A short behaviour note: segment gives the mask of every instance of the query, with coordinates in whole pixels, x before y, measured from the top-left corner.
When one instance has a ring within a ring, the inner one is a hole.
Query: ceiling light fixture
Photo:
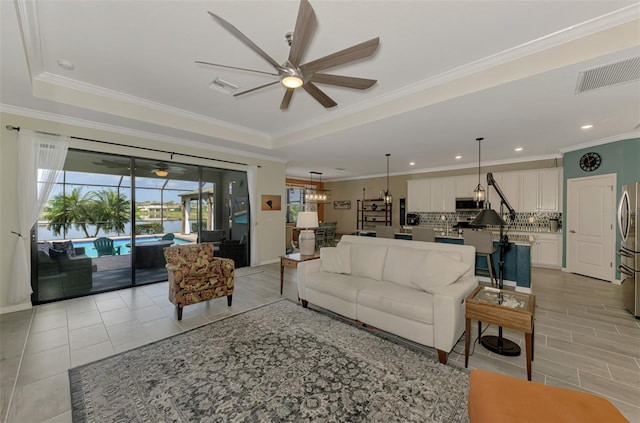
[[[390,153],[384,154],[387,158],[387,179],[386,190],[384,193],[384,203],[387,204],[391,204],[393,200],[392,194],[390,193],[389,188],[389,161]]]
[[[462,158],[462,156],[460,155],[458,155],[454,157],[456,158],[454,159],[458,160]]]
[[[481,142],[484,138],[477,138],[476,141],[478,141],[478,148],[479,152],[478,157],[478,184],[474,191],[474,201],[479,202],[485,199],[485,191],[480,182],[480,178],[481,166],[480,168],[481,160]]]
[[[323,189],[321,179],[322,172],[311,171],[310,184],[306,185],[304,194],[306,203],[326,203],[330,202],[331,198],[331,191]],[[313,183],[313,174],[319,175],[319,182],[317,186]]]
[[[581,125],[581,129],[585,130],[593,128],[593,125],[591,124],[586,124],[582,126]]]
[[[415,162],[410,162],[409,164],[410,166],[414,166],[415,164]]]
[[[169,172],[165,169],[158,169],[154,171],[155,175],[160,177],[164,177],[168,176]]]
[[[304,82],[303,82],[302,78],[296,75],[288,75],[284,77],[281,80],[282,85],[287,88],[294,89],[298,88],[302,86]]]
[[[513,150],[517,152],[523,151],[523,148],[522,147],[518,147]]]

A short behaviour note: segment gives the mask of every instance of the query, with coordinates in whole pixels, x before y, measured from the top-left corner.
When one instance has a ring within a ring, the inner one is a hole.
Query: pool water
[[[73,246],[77,248],[80,247],[84,247],[86,255],[93,258],[99,256],[94,246],[93,241],[74,241]],[[130,254],[131,250],[127,245],[131,243],[131,238],[122,238],[118,239],[114,239],[114,248],[120,247],[120,255]],[[156,236],[141,236],[136,238],[136,243],[138,244],[145,242],[160,241],[162,237]],[[173,241],[176,244],[184,244],[191,243],[192,241],[176,237]]]

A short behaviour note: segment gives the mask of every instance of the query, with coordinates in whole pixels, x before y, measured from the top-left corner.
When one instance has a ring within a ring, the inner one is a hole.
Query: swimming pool
[[[85,254],[90,257],[98,257],[98,253],[94,246],[93,241],[74,241],[73,246],[77,248],[80,247],[85,247]],[[114,240],[114,248],[120,247],[120,255],[130,254],[131,250],[127,245],[131,243],[131,238],[119,238]],[[145,242],[158,241],[162,238],[158,236],[140,236],[136,238],[136,243],[138,244]],[[184,244],[191,243],[192,241],[176,237],[173,241],[176,244]]]

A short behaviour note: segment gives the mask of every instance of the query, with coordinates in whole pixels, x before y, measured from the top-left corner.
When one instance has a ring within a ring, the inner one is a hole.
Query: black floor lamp
[[[487,201],[487,208],[481,211],[470,224],[473,226],[500,226],[499,241],[500,252],[499,257],[498,288],[503,290],[504,272],[504,258],[505,252],[508,246],[508,238],[504,231],[505,222],[502,217],[505,205],[509,212],[510,220],[515,220],[515,211],[511,206],[493,177],[492,173],[487,173],[487,192],[492,185],[500,198],[500,215],[492,209],[489,202]],[[507,356],[516,356],[520,355],[521,351],[520,347],[513,341],[503,338],[501,325],[498,329],[498,336],[490,335],[483,336],[480,341],[483,346],[494,353]],[[503,294],[499,293],[500,297]]]

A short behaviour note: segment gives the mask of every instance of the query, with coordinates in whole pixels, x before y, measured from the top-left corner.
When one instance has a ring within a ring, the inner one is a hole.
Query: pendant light
[[[389,161],[390,153],[385,154],[385,155],[387,159],[387,177],[386,190],[384,194],[384,203],[387,204],[391,204],[393,200],[392,194],[390,193],[389,188]]]
[[[310,184],[305,187],[305,195],[304,193],[306,203],[326,203],[330,202],[331,198],[331,192],[328,190],[322,189],[322,184],[321,177],[322,173],[320,172],[311,171]],[[318,186],[313,184],[313,174],[319,175],[319,182]]]
[[[485,200],[485,191],[480,182],[481,178],[480,171],[481,173],[480,163],[481,165],[481,141],[485,138],[477,138],[476,141],[478,141],[478,152],[479,150],[478,157],[478,184],[474,191],[474,200],[478,203]]]

